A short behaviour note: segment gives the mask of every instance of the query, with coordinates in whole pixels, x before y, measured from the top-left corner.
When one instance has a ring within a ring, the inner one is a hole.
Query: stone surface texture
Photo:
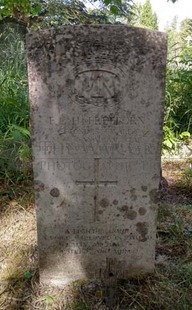
[[[131,276],[153,271],[154,266],[157,204],[157,191],[159,184],[164,92],[166,52],[166,35],[159,32],[119,25],[84,25],[80,26],[68,26],[29,34],[27,38],[30,95],[35,187],[36,194],[40,276],[42,282],[61,286],[78,279],[110,278],[125,279]]]

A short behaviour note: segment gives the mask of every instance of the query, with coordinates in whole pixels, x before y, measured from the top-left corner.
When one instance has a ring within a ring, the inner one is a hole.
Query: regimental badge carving
[[[82,105],[82,106],[87,105],[92,105],[97,107],[102,106],[106,106],[111,103],[118,103],[121,90],[120,78],[115,72],[99,69],[93,70],[87,70],[77,73],[75,77],[75,85],[74,89],[75,95],[75,101]]]

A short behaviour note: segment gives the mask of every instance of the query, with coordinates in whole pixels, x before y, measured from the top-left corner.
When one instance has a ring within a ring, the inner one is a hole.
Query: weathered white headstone
[[[37,211],[38,238],[40,261],[40,275],[42,282],[63,285],[77,279],[106,278],[110,277],[121,278],[152,271],[154,267],[155,237],[156,231],[155,225],[157,209],[156,194],[159,183],[164,91],[166,51],[166,37],[163,33],[120,25],[116,26],[69,26],[29,34],[27,39],[28,51],[30,95],[33,136],[34,171]]]

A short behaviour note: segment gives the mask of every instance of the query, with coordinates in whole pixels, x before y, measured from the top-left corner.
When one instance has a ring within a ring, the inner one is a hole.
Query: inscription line
[[[58,159],[71,160],[78,159],[76,160],[82,159],[82,157],[68,157],[70,158],[62,157],[37,157],[36,155],[35,159],[42,160],[40,159],[44,160],[51,159],[57,160]],[[99,158],[97,159],[106,160],[123,160],[125,159],[127,160],[131,157],[127,158],[129,157],[101,157],[103,158]],[[93,159],[93,157],[83,157],[84,160],[85,159]],[[135,157],[136,156],[132,157],[135,158]]]
[[[74,182],[78,185],[82,185],[80,184],[84,185],[89,184],[90,186],[94,185],[93,186],[95,185],[95,181],[94,180],[90,181],[86,180],[84,181],[76,181]],[[101,186],[102,185],[106,186],[107,184],[116,185],[117,185],[118,182],[116,181],[111,181],[105,180],[107,181],[99,181],[99,185]]]

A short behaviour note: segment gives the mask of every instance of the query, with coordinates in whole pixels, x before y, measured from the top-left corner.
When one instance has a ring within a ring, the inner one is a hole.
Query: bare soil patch
[[[191,180],[187,178],[187,171],[192,171],[191,165],[190,161],[182,162],[178,161],[176,162],[171,162],[167,161],[162,164],[164,182],[163,182],[161,198],[163,199],[161,200],[168,203],[187,204],[192,204],[192,174],[191,176]]]

